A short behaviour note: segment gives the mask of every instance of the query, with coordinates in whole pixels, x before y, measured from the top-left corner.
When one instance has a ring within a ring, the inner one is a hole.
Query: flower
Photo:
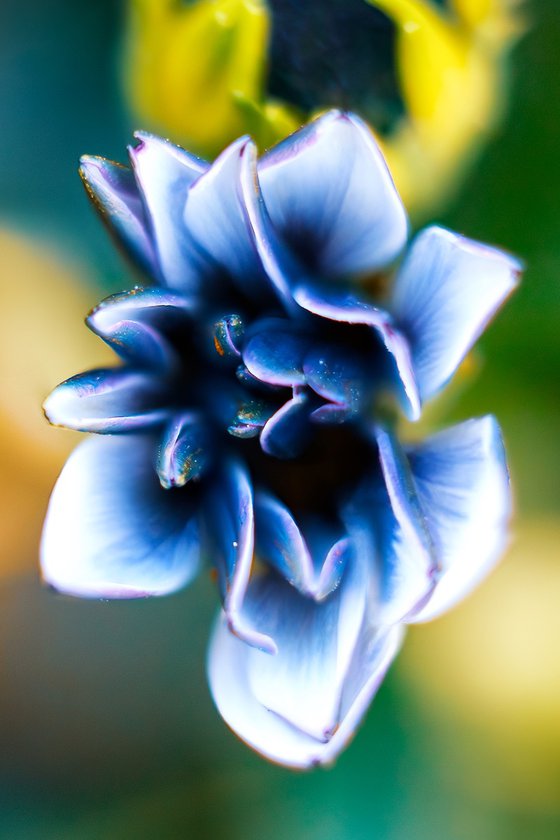
[[[250,132],[264,149],[294,131],[306,118],[331,107],[352,108],[363,114],[382,138],[382,147],[408,209],[423,215],[447,197],[459,181],[466,166],[500,120],[505,98],[505,60],[522,28],[517,0],[451,0],[444,4],[420,0],[309,0],[304,4],[288,0],[198,0],[186,4],[170,0],[129,0],[128,35],[124,66],[127,94],[134,112],[152,129],[175,137],[201,153],[214,155],[242,132]]]
[[[226,722],[249,744],[273,761],[298,768],[332,761],[351,737],[398,649],[404,623],[432,618],[465,594],[497,559],[505,538],[509,509],[509,482],[499,430],[493,417],[468,421],[411,447],[396,438],[397,403],[413,420],[453,374],[483,327],[516,284],[520,266],[511,256],[434,226],[418,234],[393,276],[391,266],[407,243],[407,216],[369,128],[353,114],[333,110],[303,128],[258,160],[250,138],[236,140],[211,166],[161,138],[139,132],[127,168],[101,158],[83,158],[82,174],[87,190],[115,235],[154,282],[107,298],[88,316],[87,325],[120,355],[122,366],[89,371],[63,382],[44,403],[51,423],[98,434],[78,447],[65,466],[52,495],[42,541],[43,578],[61,592],[87,597],[122,598],[163,595],[188,584],[206,556],[216,569],[223,604],[209,652],[209,678],[214,699]]]

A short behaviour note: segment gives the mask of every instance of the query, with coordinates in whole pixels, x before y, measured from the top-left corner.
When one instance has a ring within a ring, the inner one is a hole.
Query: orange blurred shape
[[[32,240],[14,232],[0,230],[0,425],[0,576],[27,571],[37,562],[37,546],[49,492],[69,450],[78,442],[78,434],[50,428],[43,415],[41,403],[52,388],[77,370],[105,363],[112,355],[84,326],[83,319],[98,297],[98,293],[83,271],[71,266]]]

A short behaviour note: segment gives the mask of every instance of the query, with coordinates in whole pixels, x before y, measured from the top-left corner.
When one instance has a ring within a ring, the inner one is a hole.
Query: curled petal
[[[130,255],[149,276],[158,276],[158,263],[149,232],[148,218],[133,174],[129,169],[117,163],[96,156],[82,156],[79,172],[87,192],[106,225],[114,233]]]
[[[422,400],[428,399],[440,390],[451,377],[488,322],[517,284],[522,267],[519,261],[501,251],[478,243],[438,227],[430,227],[421,232],[412,245],[395,281],[391,307],[393,315],[410,342],[414,372]]]
[[[275,407],[263,400],[255,399],[250,399],[239,406],[232,423],[228,426],[227,431],[235,437],[242,438],[250,438],[259,436],[262,429],[275,410]]]
[[[170,412],[166,404],[169,399],[169,387],[165,380],[147,372],[122,368],[93,370],[74,376],[55,388],[45,402],[43,407],[48,420],[54,425],[61,426],[79,431],[107,434],[130,432],[164,422]]]
[[[322,405],[312,411],[310,415],[310,420],[315,423],[331,425],[338,425],[344,423],[352,417],[353,412],[348,405],[330,402]]]
[[[488,417],[471,420],[437,434],[421,445],[410,449],[408,456],[413,479],[442,569],[441,577],[427,605],[414,615],[413,621],[425,621],[442,613],[468,594],[495,564],[506,544],[511,506],[511,492],[503,444],[499,428],[494,418]]]
[[[159,271],[157,275],[163,284],[177,290],[197,293],[208,271],[208,266],[194,247],[183,223],[183,215],[190,186],[208,169],[208,164],[169,142],[153,135],[138,131],[135,136],[139,142],[137,146],[128,149],[135,177],[147,211],[149,227],[158,261]]]
[[[349,558],[353,556],[355,546],[352,540],[348,537],[344,537],[333,544],[327,553],[323,563],[315,579],[312,593],[317,601],[322,601],[328,597],[339,586]]]
[[[377,591],[382,611],[378,616],[379,622],[386,624],[396,621],[423,621],[439,615],[467,594],[495,563],[506,542],[510,505],[509,481],[502,442],[497,424],[491,416],[478,420],[471,420],[438,434],[421,445],[403,450],[392,435],[380,428],[376,432],[383,478],[374,476],[360,487],[344,511],[344,520],[361,556],[375,557],[377,566]]]
[[[266,578],[256,586],[252,595],[254,608],[273,630],[277,625],[280,634],[278,655],[270,657],[259,651],[252,650],[229,633],[224,619],[218,621],[212,637],[208,660],[209,681],[214,700],[225,721],[241,739],[271,761],[294,768],[304,768],[331,763],[351,739],[399,646],[402,631],[397,627],[362,637],[363,604],[361,587],[343,588],[322,605],[303,599],[288,585]]]
[[[307,384],[320,396],[348,409],[348,413],[355,413],[364,402],[368,386],[368,375],[363,359],[358,355],[332,345],[315,345],[306,355],[303,368]]]
[[[319,741],[325,741],[330,738],[337,727],[341,690],[361,626],[365,597],[355,581],[348,575],[336,594],[322,603],[303,597],[292,587],[275,574],[257,577],[248,589],[244,610],[254,625],[265,630],[276,643],[279,652],[272,657],[254,649],[249,653],[248,676],[252,693],[261,704],[291,724]]]
[[[256,549],[259,559],[278,572],[287,581],[303,595],[319,601],[323,600],[335,590],[339,584],[352,549],[351,541],[347,538],[336,540],[328,533],[330,529],[323,522],[314,529],[320,534],[320,539],[313,541],[312,552],[292,514],[279,500],[269,493],[260,490],[255,499]]]
[[[273,293],[257,253],[242,187],[242,181],[248,178],[255,182],[256,164],[256,151],[253,143],[247,138],[240,138],[220,155],[206,174],[199,179],[189,192],[188,200],[184,209],[183,224],[199,251],[215,270],[230,275],[242,292],[254,298],[266,298]]]
[[[251,232],[252,242],[267,278],[284,308],[296,320],[301,313],[293,299],[292,288],[308,276],[308,271],[303,264],[280,237],[270,218],[267,208],[263,200],[254,154],[248,162],[241,170],[241,188],[248,224]]]
[[[168,594],[187,584],[197,572],[200,552],[197,519],[197,496],[187,490],[169,492],[162,489],[153,468],[154,439],[146,434],[90,439],[80,445],[68,459],[51,497],[41,543],[41,564],[45,581],[61,592],[82,597],[101,598],[130,598]]]
[[[256,495],[255,502],[256,536],[256,549],[259,557],[274,568],[292,585],[305,594],[312,591],[314,573],[312,560],[300,530],[290,512],[280,501],[270,494],[261,491]]]
[[[108,297],[92,310],[86,320],[88,327],[114,349],[124,360],[133,364],[152,368],[163,369],[174,367],[178,361],[174,350],[168,338],[168,334],[179,326],[184,329],[189,320],[196,311],[195,303],[192,299],[159,287],[137,288]]]
[[[382,561],[382,593],[385,604],[384,622],[391,623],[396,620],[401,620],[426,600],[433,591],[439,570],[438,556],[425,520],[426,513],[417,497],[406,459],[394,436],[379,427],[376,431],[380,462],[386,494],[378,510],[378,540]]]
[[[242,319],[236,313],[221,317],[214,325],[214,347],[219,356],[227,358],[239,359],[241,353],[240,348],[244,334],[244,325]]]
[[[278,319],[263,319],[252,331],[242,352],[244,362],[249,372],[258,379],[269,384],[291,387],[305,383],[306,379],[303,369],[304,358],[311,344],[311,340],[289,321]]]
[[[211,638],[208,659],[208,678],[211,692],[217,708],[224,720],[234,733],[263,756],[273,762],[295,768],[307,768],[320,763],[320,757],[324,750],[324,743],[295,727],[265,707],[254,697],[249,680],[250,648],[238,638],[229,632],[226,618],[222,615],[218,619]]]
[[[407,462],[393,437],[382,430],[377,431],[381,468],[360,485],[343,511],[343,519],[355,543],[358,555],[366,559],[371,571],[370,585],[372,602],[376,604],[375,617],[377,623],[385,625],[396,624],[424,604],[434,589],[438,566],[429,534],[426,528]]]
[[[382,342],[392,358],[400,395],[404,408],[410,419],[419,419],[421,409],[418,390],[407,340],[386,311],[370,302],[359,297],[345,289],[327,289],[303,283],[294,290],[294,299],[304,309],[323,318],[343,323],[371,327]],[[379,370],[380,379],[384,378],[383,370]],[[372,359],[373,365],[376,360]]]
[[[208,442],[208,435],[201,417],[193,412],[185,412],[175,416],[165,429],[159,446],[156,464],[156,470],[162,486],[167,489],[175,487],[181,487],[191,480],[200,478],[207,469],[210,461],[210,454]]]
[[[352,567],[345,576],[340,588],[332,597],[320,604],[301,595],[285,581],[273,573],[257,577],[248,588],[243,611],[251,623],[267,632],[277,645],[277,654],[271,656],[257,650],[249,650],[247,657],[247,677],[251,694],[264,707],[292,726],[321,743],[328,741],[337,727],[342,686],[355,648],[365,609],[365,594],[358,568]]]
[[[289,400],[267,421],[262,430],[260,438],[261,448],[268,454],[280,459],[286,459],[296,457],[304,450],[308,442],[310,434],[310,415],[313,405],[305,393],[296,393],[293,398]]]
[[[210,556],[217,569],[224,611],[230,630],[246,642],[269,652],[275,652],[276,646],[269,636],[254,630],[244,620],[242,613],[253,562],[254,532],[253,492],[249,476],[245,468],[236,462],[228,462],[214,479],[206,500],[206,528]]]
[[[259,177],[266,206],[275,227],[298,254],[324,276],[328,277],[375,271],[393,260],[405,244],[407,233],[406,215],[380,151],[370,131],[361,120],[354,115],[331,111],[303,128],[269,151],[259,163]]]

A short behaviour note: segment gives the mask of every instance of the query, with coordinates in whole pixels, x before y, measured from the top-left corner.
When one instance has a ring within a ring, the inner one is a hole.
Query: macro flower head
[[[78,447],[64,468],[52,495],[41,545],[44,580],[63,593],[93,598],[126,598],[168,594],[187,584],[205,562],[216,569],[222,605],[212,636],[208,662],[210,686],[218,709],[233,731],[262,754],[289,767],[330,763],[350,739],[398,650],[406,622],[431,619],[465,595],[495,562],[506,539],[510,504],[509,481],[499,429],[493,417],[471,420],[410,446],[398,442],[398,414],[417,420],[424,404],[445,386],[490,318],[516,285],[521,265],[511,256],[435,226],[422,231],[408,246],[408,219],[378,146],[366,125],[352,113],[332,111],[313,121],[258,159],[254,143],[246,136],[234,142],[210,165],[155,135],[139,133],[127,167],[100,158],[84,157],[81,172],[88,192],[110,228],[145,275],[146,282],[105,300],[89,314],[86,324],[120,356],[121,365],[81,373],[58,386],[44,404],[47,417],[54,424],[97,434]]]

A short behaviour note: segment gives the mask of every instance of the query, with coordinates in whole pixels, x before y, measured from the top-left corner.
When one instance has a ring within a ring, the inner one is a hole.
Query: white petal
[[[189,490],[167,491],[162,489],[153,467],[154,442],[152,436],[133,435],[89,439],[78,447],[69,458],[52,493],[42,537],[41,560],[44,580],[60,591],[81,597],[104,598],[126,598],[168,594],[185,585],[196,573],[199,561],[199,541],[196,517],[196,498]]]
[[[114,232],[132,258],[151,276],[158,275],[158,263],[150,233],[148,217],[134,176],[130,169],[112,161],[99,157],[86,155],[81,158],[79,171],[87,192],[107,226]]]
[[[256,172],[256,150],[253,143],[247,138],[240,138],[231,145],[219,156],[206,174],[198,180],[190,191],[184,212],[184,223],[198,250],[218,271],[231,276],[243,293],[262,298],[272,293],[272,286],[264,270],[255,245],[254,236],[247,206],[247,183],[251,184],[253,193],[257,193]]]
[[[255,648],[248,648],[244,656],[248,690],[258,703],[294,729],[316,740],[319,745],[326,743],[338,726],[341,697],[345,677],[354,655],[365,609],[366,595],[363,565],[349,562],[340,588],[321,605],[304,596],[274,572],[264,574],[251,581],[244,603],[245,622],[267,632],[276,644],[277,653],[271,655]]]
[[[509,255],[438,227],[430,227],[421,232],[412,245],[395,281],[391,310],[397,322],[407,335],[411,346],[415,376],[423,401],[433,395],[446,384],[498,308],[517,285],[521,264]]]
[[[269,151],[259,163],[259,177],[266,206],[275,227],[301,257],[309,256],[310,263],[325,277],[375,271],[391,262],[405,245],[407,233],[407,221],[405,212],[381,153],[370,131],[362,121],[354,115],[332,111],[308,125]]]
[[[359,642],[355,650],[347,685],[343,687],[340,724],[329,740],[317,740],[258,702],[251,689],[249,675],[251,649],[228,631],[223,615],[216,624],[211,641],[208,659],[208,677],[213,698],[224,720],[241,739],[266,758],[281,765],[298,769],[332,763],[352,738],[387,670],[399,649],[403,632],[399,626],[373,633]]]
[[[208,165],[171,143],[153,135],[139,132],[135,135],[139,141],[139,145],[129,150],[133,170],[149,216],[152,236],[158,257],[162,282],[172,288],[188,292],[197,291],[208,267],[196,251],[184,226],[183,215],[189,188],[207,169]]]
[[[430,600],[414,617],[413,621],[426,621],[444,612],[469,593],[495,564],[506,544],[511,507],[509,479],[503,445],[498,425],[493,417],[489,416],[481,419],[471,420],[440,433],[409,452],[410,463],[420,502],[425,512],[426,520],[442,565],[442,575]]]
[[[208,658],[208,675],[211,692],[217,707],[224,720],[242,740],[271,761],[294,768],[306,768],[317,762],[317,757],[323,748],[315,739],[295,728],[260,704],[253,695],[250,688],[247,667],[250,648],[238,638],[229,632],[226,619],[222,614],[217,622],[212,635]]]

